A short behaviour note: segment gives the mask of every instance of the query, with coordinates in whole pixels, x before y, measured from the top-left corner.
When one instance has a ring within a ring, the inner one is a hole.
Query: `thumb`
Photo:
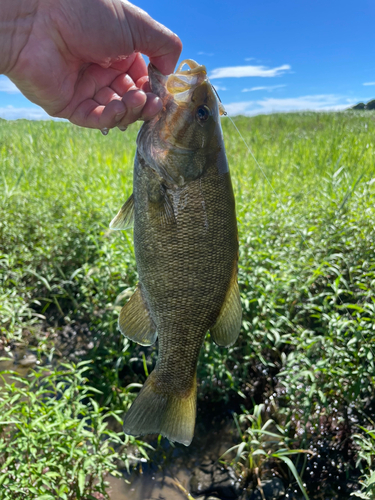
[[[173,73],[174,69],[182,50],[182,43],[178,36],[163,25],[157,22],[141,9],[128,2],[122,1],[126,21],[127,25],[125,29],[130,30],[133,40],[134,50],[143,54],[149,57],[151,62],[159,71],[165,75]]]

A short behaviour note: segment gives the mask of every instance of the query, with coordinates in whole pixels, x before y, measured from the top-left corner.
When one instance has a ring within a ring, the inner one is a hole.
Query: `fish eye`
[[[210,115],[210,109],[206,106],[205,105],[198,107],[198,108],[196,112],[196,116],[198,120],[198,121],[203,122],[207,121]]]

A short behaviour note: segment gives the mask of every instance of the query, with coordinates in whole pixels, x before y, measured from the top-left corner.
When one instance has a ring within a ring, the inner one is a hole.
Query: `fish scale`
[[[159,353],[156,365],[124,419],[124,432],[135,435],[160,433],[170,439],[188,445],[193,437],[196,412],[196,371],[200,349],[208,330],[216,343],[223,346],[230,345],[237,339],[241,324],[241,307],[237,279],[238,243],[234,197],[225,152],[220,123],[220,105],[208,80],[205,68],[189,60],[190,70],[186,73],[179,68],[170,81],[150,65],[149,70],[151,89],[163,100],[164,108],[160,115],[142,126],[137,139],[137,152],[134,167],[133,194],[112,222],[111,227],[121,229],[134,219],[134,246],[139,278],[138,290],[120,312],[119,327],[125,336],[144,345],[150,345],[158,338]],[[188,81],[173,90],[180,74]]]

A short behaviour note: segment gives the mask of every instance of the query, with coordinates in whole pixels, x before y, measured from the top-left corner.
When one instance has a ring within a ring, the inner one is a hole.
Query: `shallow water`
[[[180,491],[176,484],[176,478],[187,491],[189,487],[190,472],[185,469],[181,469],[175,473],[173,478],[163,472],[153,473],[141,474],[136,477],[130,478],[130,484],[127,484],[124,479],[110,476],[107,480],[110,484],[108,492],[110,496],[111,500],[149,500],[153,499],[176,500],[186,500],[186,494]]]
[[[233,445],[233,435],[234,426],[232,421],[224,421],[209,425],[199,422],[199,418],[192,444],[188,447],[177,444],[173,447],[169,444],[167,440],[163,440],[163,445],[169,458],[165,459],[161,458],[155,459],[151,466],[143,462],[141,471],[135,471],[130,476],[124,475],[124,479],[111,477],[106,479],[110,484],[109,492],[111,500],[187,500],[187,494],[183,490],[189,491],[189,483],[192,470],[206,460],[216,461],[227,449]],[[129,485],[124,481],[129,481]]]
[[[27,376],[30,370],[35,366],[37,362],[37,358],[31,351],[25,350],[18,350],[12,353],[13,357],[6,360],[0,360],[0,372],[5,371],[12,371],[23,377]],[[9,382],[11,381],[11,374],[4,374],[3,376],[6,381]],[[9,357],[4,354],[0,351],[0,358]],[[0,377],[0,386],[2,385],[2,381]]]

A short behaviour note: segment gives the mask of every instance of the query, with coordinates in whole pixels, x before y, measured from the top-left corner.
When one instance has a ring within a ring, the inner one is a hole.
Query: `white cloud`
[[[0,76],[0,92],[15,93],[20,93],[20,91],[10,79],[5,76],[1,75]]]
[[[213,87],[217,90],[215,91],[224,91],[229,90],[225,87],[220,85],[216,85]]]
[[[255,60],[255,58],[253,57],[248,57],[243,60],[248,61]]]
[[[245,101],[234,103],[224,104],[226,110],[229,115],[236,115],[240,114],[247,115],[266,114],[276,112],[301,111],[309,110],[314,111],[337,111],[346,109],[357,102],[357,100],[344,98],[345,97],[329,94],[310,95],[293,98],[281,98],[283,99],[268,98],[256,101]]]
[[[199,53],[198,51],[198,55],[203,55],[212,57],[210,56],[214,56],[214,53],[209,53],[202,51],[200,51]]]
[[[257,87],[247,88],[242,89],[242,92],[248,92],[264,90],[271,91],[280,88],[286,87],[286,85],[277,85],[273,86],[261,86]]]
[[[362,84],[365,86],[370,86],[375,85],[375,82],[367,82]]]
[[[210,76],[211,79],[219,78],[238,77],[272,77],[279,76],[283,74],[287,71],[291,69],[290,65],[284,65],[274,68],[268,68],[264,66],[252,66],[241,66],[227,67],[217,68],[213,70]]]
[[[19,108],[9,105],[4,107],[0,107],[0,118],[11,120],[21,119],[38,120],[49,120],[56,119],[51,117],[41,108],[36,106]]]

